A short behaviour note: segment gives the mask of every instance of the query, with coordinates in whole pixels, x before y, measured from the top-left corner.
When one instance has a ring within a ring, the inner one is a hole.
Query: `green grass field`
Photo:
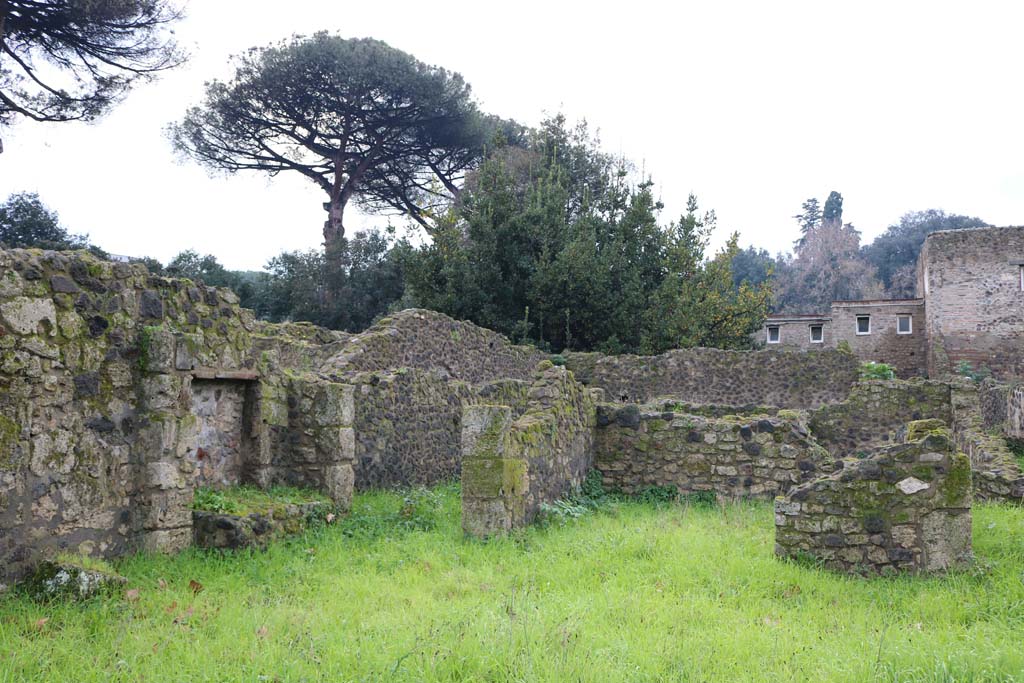
[[[510,538],[481,543],[461,537],[457,488],[442,487],[406,503],[400,494],[358,494],[350,518],[264,552],[223,555],[190,551],[175,557],[139,556],[115,563],[138,593],[121,593],[82,604],[38,605],[16,595],[0,596],[0,681],[791,681],[1024,681],[1024,509],[982,504],[974,513],[976,569],[937,578],[854,579],[773,558],[772,507],[767,503],[732,504],[723,508],[621,503],[565,524],[531,529]]]

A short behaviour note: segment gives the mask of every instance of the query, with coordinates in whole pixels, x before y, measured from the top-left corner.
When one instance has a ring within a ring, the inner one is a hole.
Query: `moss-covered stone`
[[[0,415],[0,470],[16,468],[17,464],[14,457],[14,450],[17,445],[21,432],[21,427],[13,420],[3,415]]]

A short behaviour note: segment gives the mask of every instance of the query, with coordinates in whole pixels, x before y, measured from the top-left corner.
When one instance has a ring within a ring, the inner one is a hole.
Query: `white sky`
[[[302,177],[245,175],[213,179],[191,162],[177,163],[162,130],[201,98],[204,80],[229,77],[228,57],[249,47],[327,28],[347,37],[374,36],[421,59],[463,73],[486,111],[535,125],[546,111],[587,118],[600,132],[607,151],[625,154],[652,174],[666,205],[665,221],[679,214],[690,191],[719,215],[718,243],[733,229],[741,232],[741,242],[777,251],[788,248],[797,233],[793,217],[806,197],[825,198],[832,188],[844,194],[845,217],[871,239],[906,211],[933,208],[979,216],[999,225],[1024,223],[1024,95],[1020,41],[1024,2],[829,2],[556,2],[338,2],[331,0],[192,0],[176,33],[193,56],[188,65],[138,89],[96,124],[20,124],[2,132],[5,151],[0,157],[0,200],[12,191],[38,191],[72,232],[88,232],[95,243],[114,253],[167,259],[187,247],[214,254],[229,268],[257,269],[281,250],[317,247],[324,218],[321,191]],[[387,225],[384,218],[356,218],[354,209],[346,214],[349,232],[361,225]]]

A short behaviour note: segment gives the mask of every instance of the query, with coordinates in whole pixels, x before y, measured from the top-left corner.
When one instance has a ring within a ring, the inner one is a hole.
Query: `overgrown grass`
[[[350,517],[263,552],[226,554],[189,551],[175,557],[138,556],[115,563],[137,592],[80,604],[37,605],[17,595],[0,596],[0,681],[761,681],[936,682],[1024,681],[1024,509],[982,504],[974,509],[977,569],[941,577],[862,580],[774,558],[771,504],[741,503],[718,507],[675,502],[612,502],[569,523],[532,528],[504,539],[477,541],[462,538],[457,486],[409,493],[358,494]]]
[[[331,503],[329,498],[315,491],[285,486],[275,486],[265,490],[250,486],[236,486],[223,489],[203,487],[196,490],[193,502],[193,509],[224,514],[243,515],[254,513],[266,513],[278,506],[314,502]]]

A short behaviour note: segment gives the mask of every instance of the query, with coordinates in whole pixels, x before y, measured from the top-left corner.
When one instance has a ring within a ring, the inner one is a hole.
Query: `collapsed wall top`
[[[536,364],[547,356],[534,347],[514,345],[504,336],[468,322],[455,320],[441,313],[422,309],[406,309],[379,321],[364,332],[352,337],[339,352],[322,365],[321,373],[337,377],[360,373],[402,368],[410,368],[441,371],[453,379],[474,383],[503,379],[529,380]]]

